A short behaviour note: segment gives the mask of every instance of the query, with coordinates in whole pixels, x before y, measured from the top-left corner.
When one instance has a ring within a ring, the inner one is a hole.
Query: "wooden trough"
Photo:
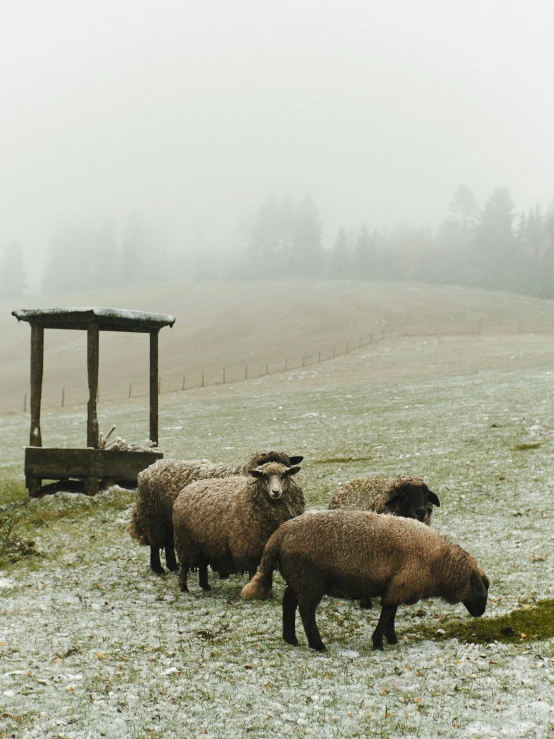
[[[174,325],[175,320],[171,315],[105,308],[61,308],[18,310],[11,313],[19,320],[27,321],[31,326],[31,384],[30,399],[31,425],[29,445],[25,451],[25,468],[26,484],[31,497],[63,490],[96,494],[104,480],[128,486],[136,486],[138,473],[164,455],[158,451],[118,451],[101,448],[97,414],[99,353],[99,331],[139,332],[150,334],[150,439],[154,445],[158,446],[158,335],[161,328]],[[44,328],[55,329],[87,330],[87,360],[89,399],[87,409],[87,448],[43,448],[40,424],[43,371]],[[54,480],[50,485],[43,485],[42,480]]]

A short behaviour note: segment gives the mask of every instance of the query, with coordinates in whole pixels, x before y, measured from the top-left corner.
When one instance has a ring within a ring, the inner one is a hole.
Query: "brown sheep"
[[[441,507],[438,496],[432,492],[421,478],[412,476],[400,476],[392,480],[377,476],[361,476],[352,479],[341,487],[333,496],[329,504],[329,509],[346,508],[371,511],[378,513],[388,513],[398,516],[416,519],[430,526],[433,506]]]
[[[320,651],[325,649],[318,630],[315,617],[316,608],[324,595],[357,599],[381,596],[382,608],[378,624],[372,636],[373,648],[383,650],[383,635],[391,645],[397,643],[394,621],[398,605],[412,604],[423,598],[440,597],[452,604],[462,602],[472,616],[481,616],[486,609],[489,581],[475,559],[460,547],[449,542],[433,530],[414,520],[362,511],[334,510],[307,513],[282,525],[267,542],[257,574],[242,590],[242,598],[249,599],[265,595],[271,587],[273,572],[278,566],[287,584],[283,599],[283,639],[296,647],[295,614],[298,606],[310,648]]]
[[[432,492],[421,478],[412,476],[399,476],[395,479],[389,479],[379,476],[362,476],[353,478],[342,486],[332,497],[329,503],[329,509],[343,508],[370,511],[415,519],[430,526],[434,505],[440,508],[440,502],[438,496]],[[367,597],[359,601],[362,609],[371,609],[372,605],[371,598]]]
[[[221,478],[233,475],[244,475],[261,464],[271,461],[280,462],[289,467],[302,462],[303,456],[289,456],[283,452],[271,450],[262,450],[252,454],[247,461],[239,464],[215,463],[208,460],[159,460],[138,475],[137,500],[132,510],[131,519],[128,529],[130,535],[142,545],[150,546],[150,567],[157,575],[165,573],[160,561],[160,549],[164,549],[167,567],[173,571],[178,569],[174,551],[172,515],[173,505],[180,491],[189,484],[200,479]]]
[[[174,540],[181,568],[179,583],[182,591],[187,591],[187,574],[190,569],[199,567],[199,584],[205,590],[209,590],[207,567],[220,572],[248,572],[252,577],[258,565],[267,540],[280,524],[304,512],[305,503],[302,491],[292,478],[301,468],[270,462],[250,471],[249,476],[238,476],[198,481],[186,487],[179,495],[173,507]]]

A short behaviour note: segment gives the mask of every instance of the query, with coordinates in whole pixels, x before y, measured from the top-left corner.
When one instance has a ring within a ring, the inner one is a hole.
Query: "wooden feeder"
[[[92,496],[97,493],[102,482],[108,480],[128,486],[136,486],[138,473],[163,456],[161,451],[118,451],[99,448],[100,444],[97,411],[99,356],[99,331],[139,332],[150,334],[150,439],[156,447],[158,443],[158,335],[161,328],[174,325],[175,320],[171,315],[103,308],[60,308],[46,309],[17,310],[12,313],[17,319],[27,321],[31,326],[31,380],[30,401],[31,425],[29,445],[25,451],[25,469],[26,483],[30,497],[37,497],[43,493],[63,490],[80,491]],[[43,448],[40,424],[43,369],[44,328],[57,329],[87,330],[87,360],[89,399],[87,409],[87,448]],[[42,479],[58,481],[48,485],[42,486]]]

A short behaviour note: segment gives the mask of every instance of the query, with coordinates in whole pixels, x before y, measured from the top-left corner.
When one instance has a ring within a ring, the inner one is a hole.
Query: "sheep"
[[[269,462],[249,471],[249,475],[197,481],[183,489],[175,502],[173,510],[174,539],[181,569],[179,580],[180,590],[188,592],[187,577],[188,570],[198,566],[200,588],[210,590],[206,567],[210,564],[213,570],[227,573],[248,571],[250,577],[254,576],[267,540],[280,524],[304,512],[305,502],[301,488],[292,478],[301,468],[297,466],[289,467],[279,463]]]
[[[289,456],[285,453],[272,450],[262,450],[251,454],[247,461],[239,464],[214,463],[208,460],[159,460],[138,475],[138,486],[137,499],[132,511],[128,532],[140,545],[150,545],[150,566],[153,572],[162,575],[166,573],[160,562],[160,549],[164,549],[168,569],[174,571],[178,569],[173,542],[172,509],[179,492],[187,485],[199,479],[221,478],[233,475],[242,475],[262,464],[271,461],[280,462],[289,467],[302,462],[303,456]]]
[[[418,520],[430,526],[434,506],[440,507],[440,502],[438,496],[432,492],[421,478],[412,476],[400,476],[392,480],[377,476],[364,476],[353,478],[334,494],[329,503],[329,509],[345,508],[372,511],[378,513],[390,513],[394,515]]]
[[[353,478],[334,494],[328,506],[330,510],[341,508],[372,511],[378,513],[387,513],[398,516],[416,519],[430,526],[434,504],[440,508],[440,502],[438,496],[430,490],[421,478],[410,476],[399,476],[395,479],[391,480],[378,476],[363,476]],[[372,605],[370,597],[361,598],[360,605],[361,609],[371,609]]]
[[[462,602],[472,616],[478,617],[484,613],[488,596],[489,580],[474,558],[460,547],[449,542],[435,531],[415,520],[361,511],[340,509],[307,513],[283,524],[267,542],[257,574],[242,590],[242,598],[249,599],[265,595],[271,588],[273,571],[278,567],[287,584],[282,603],[284,641],[294,646],[298,645],[295,630],[295,613],[298,606],[310,648],[320,651],[325,650],[315,619],[316,608],[324,595],[357,599],[381,596],[382,608],[378,624],[372,636],[373,649],[383,650],[383,635],[390,644],[397,644],[394,621],[398,605],[413,604],[423,598],[440,597],[452,604]]]

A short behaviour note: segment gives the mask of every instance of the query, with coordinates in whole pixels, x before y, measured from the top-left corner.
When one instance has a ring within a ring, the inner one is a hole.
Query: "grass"
[[[309,507],[324,508],[338,483],[368,472],[390,476],[419,473],[442,499],[433,525],[475,555],[491,579],[491,596],[485,617],[472,620],[461,606],[453,607],[436,600],[398,609],[399,645],[373,653],[370,638],[380,610],[361,611],[355,603],[325,598],[316,615],[328,652],[322,656],[309,650],[298,620],[299,649],[286,646],[281,639],[281,579],[276,577],[276,598],[246,603],[238,595],[246,579],[237,576],[223,582],[210,574],[213,591],[203,594],[192,574],[190,594],[180,594],[174,574],[160,578],[149,573],[147,549],[136,546],[125,533],[134,492],[112,489],[93,498],[66,493],[28,502],[21,475],[21,448],[28,432],[26,418],[2,419],[4,466],[0,479],[0,515],[8,517],[14,537],[35,542],[36,555],[1,564],[0,653],[6,668],[0,679],[0,736],[85,739],[89,733],[122,739],[162,736],[171,739],[183,737],[380,736],[384,737],[541,736],[554,683],[553,584],[554,485],[550,371],[540,367],[489,369],[474,373],[346,385],[347,367],[360,366],[361,357],[336,364],[338,384],[330,376],[322,386],[296,375],[278,387],[249,386],[249,393],[163,400],[160,410],[162,444],[168,455],[239,461],[256,448],[272,446],[305,456],[301,476]],[[82,428],[81,412],[45,413],[50,444],[74,444]],[[101,405],[101,428],[116,422],[135,430],[139,441],[145,414],[144,404]],[[397,365],[416,344],[399,342],[389,344],[390,362]],[[536,443],[529,428],[544,428],[539,448],[516,450],[514,444]]]

